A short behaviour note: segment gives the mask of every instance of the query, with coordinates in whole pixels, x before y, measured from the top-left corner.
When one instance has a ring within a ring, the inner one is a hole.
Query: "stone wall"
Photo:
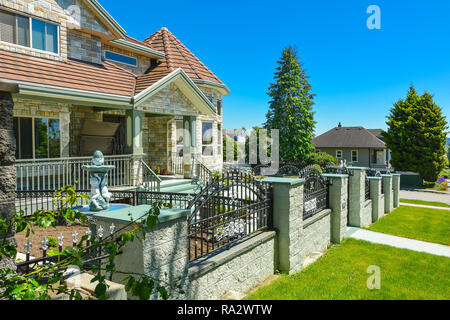
[[[302,262],[309,254],[316,252],[321,252],[327,249],[331,243],[331,210],[324,210],[315,216],[308,219],[303,222],[302,250]]]
[[[172,123],[174,117],[170,116],[163,117],[152,117],[144,118],[147,126],[144,126],[144,151],[147,155],[145,159],[146,163],[154,170],[159,166],[163,170],[171,171],[170,170],[168,158],[171,150],[172,134]]]
[[[189,284],[186,294],[186,299],[197,300],[216,300],[220,298],[230,291],[244,293],[274,274],[275,270],[275,232],[267,232],[245,242],[217,256],[210,258],[203,263],[195,264],[189,268]]]
[[[14,166],[15,158],[16,146],[13,128],[13,123],[12,119],[13,115],[13,108],[14,104],[12,99],[10,93],[2,92],[0,90],[0,174],[0,219],[4,219],[9,220],[14,213],[15,207],[16,175],[16,171]],[[14,261],[7,259],[2,259],[0,262],[0,269],[7,268],[14,269],[15,267]],[[12,233],[7,236],[7,241],[15,245],[14,233]]]

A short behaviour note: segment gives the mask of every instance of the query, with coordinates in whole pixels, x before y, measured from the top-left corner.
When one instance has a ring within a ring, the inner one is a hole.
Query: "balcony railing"
[[[75,158],[43,159],[44,160],[17,160],[15,166],[17,170],[17,191],[44,190],[58,190],[64,186],[77,184],[77,189],[90,189],[90,177],[87,171],[83,170],[82,166],[92,164],[92,157],[77,157]],[[105,156],[105,165],[114,165],[116,168],[109,173],[108,185],[112,187],[121,186],[130,186],[132,181],[131,176],[131,155],[119,155],[115,156]]]

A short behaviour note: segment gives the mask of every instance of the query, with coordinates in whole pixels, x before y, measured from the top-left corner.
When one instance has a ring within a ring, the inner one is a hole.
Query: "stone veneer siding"
[[[137,67],[135,67],[128,65],[112,61],[109,62],[114,63],[120,67],[131,72],[137,76],[144,74],[149,68],[151,63],[151,59],[145,56],[136,54],[136,53],[121,49],[110,45],[104,44],[101,55],[104,60],[105,55],[105,51],[109,51],[128,56],[132,57],[137,59]]]
[[[82,32],[78,30],[70,30],[68,33],[68,57],[73,59],[80,60],[91,63],[100,64],[102,63],[102,45],[101,40],[99,37]]]
[[[96,31],[108,35],[112,35],[107,29],[81,1],[77,0],[0,0],[0,7],[4,7],[33,17],[40,18],[59,25],[60,41],[60,54],[56,54],[8,43],[0,43],[0,49],[19,53],[32,55],[38,57],[54,60],[65,61],[69,57],[74,56],[77,49],[68,48],[73,40],[73,29],[79,29],[80,25],[84,28]],[[71,16],[72,13],[68,11],[69,7],[76,4],[80,9],[80,20],[79,25]],[[81,58],[86,57],[88,62],[92,62],[93,58],[88,55],[83,55],[81,51],[79,55]],[[69,29],[72,34],[70,38],[68,37]],[[80,41],[85,43],[88,41]]]
[[[226,251],[215,257],[205,260],[204,265],[193,264],[189,269],[189,283],[186,294],[186,299],[199,300],[217,300],[231,290],[244,293],[274,274],[275,270],[275,232],[265,232],[254,238],[246,241],[228,251]]]
[[[15,210],[16,173],[16,170],[14,166],[16,146],[13,128],[13,123],[12,119],[13,115],[13,108],[14,104],[10,94],[4,92],[0,92],[0,168],[0,219],[10,220]],[[14,270],[15,266],[14,261],[5,258],[0,260],[0,269],[8,268]],[[12,244],[16,244],[13,232],[7,236],[7,241]]]
[[[331,242],[331,210],[327,209],[319,213],[315,216],[303,221],[303,227],[302,256],[302,260],[310,254],[316,252],[321,252],[327,249]]]

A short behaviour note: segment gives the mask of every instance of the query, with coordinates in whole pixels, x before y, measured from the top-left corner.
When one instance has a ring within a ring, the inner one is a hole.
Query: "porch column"
[[[70,157],[70,132],[71,112],[69,111],[67,112],[60,112],[60,123],[61,153],[61,157]]]
[[[10,92],[18,92],[18,86],[0,82],[0,168],[0,219],[9,220],[14,213],[15,208],[16,174],[16,170],[14,165],[15,161],[16,143],[13,128],[13,111],[14,103]],[[14,259],[4,258],[0,259],[0,269],[10,269],[15,270],[15,266]],[[5,237],[7,242],[16,245],[13,231]]]
[[[133,185],[137,185],[142,179],[142,170],[140,170],[140,162],[143,158],[143,136],[142,132],[143,126],[143,112],[136,110],[128,110],[126,113],[126,145],[125,152],[132,155],[131,166],[131,179],[130,183]]]
[[[192,116],[183,116],[184,130],[184,151],[183,155],[184,171],[184,179],[192,179],[192,156],[196,150],[196,117]]]

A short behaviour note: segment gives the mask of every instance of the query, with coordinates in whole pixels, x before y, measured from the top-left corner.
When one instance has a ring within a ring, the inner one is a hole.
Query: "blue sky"
[[[336,126],[340,121],[346,126],[362,125],[367,128],[386,128],[386,118],[393,103],[406,95],[411,82],[421,94],[425,90],[435,95],[435,99],[450,123],[450,0],[415,1],[411,0],[370,0],[323,1],[285,0],[270,1],[262,0],[229,1],[175,0],[163,2],[136,0],[129,0],[126,7],[122,1],[99,1],[132,37],[142,40],[161,27],[166,27],[172,32],[230,88],[232,94],[224,98],[224,128],[252,127],[264,123],[269,99],[266,93],[282,50],[287,45],[296,46],[309,76],[313,91],[317,95],[315,108],[316,134],[320,134]],[[365,24],[369,15],[365,12],[370,5],[378,5],[381,9],[381,30],[369,30]]]

